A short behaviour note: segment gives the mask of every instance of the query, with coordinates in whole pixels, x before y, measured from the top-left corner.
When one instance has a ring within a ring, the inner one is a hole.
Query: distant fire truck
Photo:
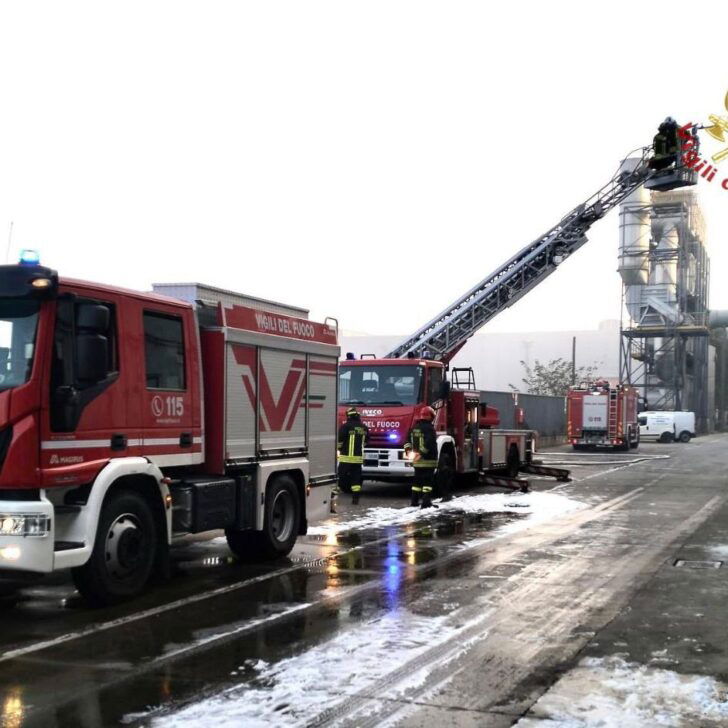
[[[567,437],[575,450],[599,447],[626,450],[639,447],[640,431],[637,414],[638,408],[638,393],[636,389],[627,385],[618,384],[613,386],[607,381],[600,381],[593,383],[585,383],[570,389],[567,395]]]
[[[0,266],[0,575],[42,574],[70,567],[77,588],[93,602],[107,605],[140,593],[154,573],[165,572],[172,536],[224,528],[230,549],[242,559],[269,559],[287,554],[310,521],[326,517],[336,473],[336,379],[339,351],[336,326],[307,320],[307,311],[197,284],[160,285],[150,294],[62,278],[31,260],[27,264]]]

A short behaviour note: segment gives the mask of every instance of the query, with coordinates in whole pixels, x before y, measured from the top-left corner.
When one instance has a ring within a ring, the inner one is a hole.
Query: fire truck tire
[[[640,441],[640,437],[639,432],[638,432],[634,440],[630,441],[630,448],[632,449],[636,449],[639,447]]]
[[[242,561],[271,560],[286,556],[292,549],[296,540],[300,522],[301,506],[296,484],[290,476],[284,474],[276,476],[269,486],[266,495],[264,522],[263,531],[244,531],[226,530],[226,537],[230,550]]]
[[[102,506],[94,547],[90,559],[82,566],[72,569],[72,576],[75,586],[88,603],[94,606],[104,606],[122,602],[140,594],[144,589],[153,571],[159,542],[155,520],[149,503],[135,491],[122,490],[111,494]]]
[[[14,608],[20,600],[19,585],[7,589],[9,590],[0,589],[0,612]]]
[[[438,462],[436,473],[436,490],[435,495],[452,497],[455,478],[454,460],[452,454],[449,450],[443,450],[440,455]]]

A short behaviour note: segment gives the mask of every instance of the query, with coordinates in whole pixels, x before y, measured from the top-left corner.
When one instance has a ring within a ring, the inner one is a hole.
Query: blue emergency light
[[[20,265],[31,266],[36,266],[40,264],[40,258],[39,254],[36,250],[28,249],[23,249],[21,252],[19,262]]]
[[[396,441],[398,438],[398,434],[393,432],[390,432],[388,435],[388,439],[391,441]]]

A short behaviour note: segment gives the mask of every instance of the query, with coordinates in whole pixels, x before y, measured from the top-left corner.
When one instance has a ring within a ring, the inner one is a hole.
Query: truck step
[[[83,542],[61,541],[54,541],[54,552],[64,551],[83,548],[85,544]]]
[[[54,506],[54,511],[56,515],[63,514],[75,513],[79,513],[82,509],[82,505],[70,504],[61,504]]]

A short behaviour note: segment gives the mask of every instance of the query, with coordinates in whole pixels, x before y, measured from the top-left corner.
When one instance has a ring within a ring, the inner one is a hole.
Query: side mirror
[[[110,312],[108,307],[102,305],[89,303],[79,304],[76,314],[76,329],[87,332],[93,332],[99,334],[104,334],[108,331],[110,320]]]
[[[448,398],[450,393],[451,386],[449,381],[443,380],[441,384],[440,391],[440,399],[444,400]]]
[[[109,373],[108,366],[108,338],[99,334],[82,334],[77,337],[76,348],[76,377],[81,386],[89,386],[106,379]]]

